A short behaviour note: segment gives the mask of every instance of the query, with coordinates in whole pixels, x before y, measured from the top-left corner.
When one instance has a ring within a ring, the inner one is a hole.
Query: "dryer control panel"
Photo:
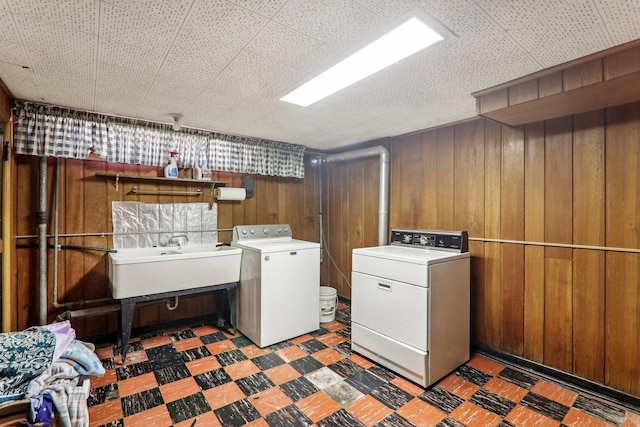
[[[398,245],[416,247],[422,247],[428,249],[436,249],[462,253],[468,252],[468,233],[465,231],[438,231],[418,230],[392,229],[390,241],[391,245]]]
[[[248,240],[272,238],[283,237],[292,237],[291,229],[288,224],[260,224],[258,225],[238,225],[233,228],[233,236],[232,241],[236,242],[244,240]]]

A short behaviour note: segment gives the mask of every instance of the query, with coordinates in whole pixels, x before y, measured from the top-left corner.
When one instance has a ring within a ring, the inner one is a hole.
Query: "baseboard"
[[[473,347],[474,351],[499,361],[509,363],[535,374],[561,383],[568,388],[578,391],[585,391],[604,399],[612,401],[636,413],[640,410],[640,397],[626,393],[597,382],[580,377],[570,373],[517,356],[480,345],[474,343]]]

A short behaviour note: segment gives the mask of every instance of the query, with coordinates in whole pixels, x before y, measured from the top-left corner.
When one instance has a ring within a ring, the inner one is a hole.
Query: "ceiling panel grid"
[[[0,78],[16,98],[111,114],[172,123],[171,112],[184,113],[183,125],[304,145],[316,149],[330,149],[375,138],[396,135],[475,116],[475,102],[470,93],[562,63],[640,38],[640,0],[259,0],[0,0]],[[413,10],[429,16],[451,32],[453,37],[306,108],[282,102],[278,98],[364,45],[395,21]]]

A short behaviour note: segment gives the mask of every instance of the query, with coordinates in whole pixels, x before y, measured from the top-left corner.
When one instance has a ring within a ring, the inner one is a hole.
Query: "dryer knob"
[[[247,233],[246,229],[243,229],[242,232],[243,235],[246,235]]]
[[[265,235],[269,233],[269,229],[268,228],[265,228],[264,227],[263,232]]]
[[[253,229],[251,229],[250,232],[251,234],[255,234],[255,230]]]

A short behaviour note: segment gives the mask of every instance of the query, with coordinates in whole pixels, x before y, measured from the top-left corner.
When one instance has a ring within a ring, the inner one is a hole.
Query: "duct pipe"
[[[39,232],[38,235],[38,263],[39,267],[38,276],[38,321],[41,326],[47,324],[47,255],[47,200],[46,196],[47,188],[47,157],[42,155],[39,159],[39,206],[37,214],[37,220]]]
[[[378,213],[378,246],[386,246],[387,240],[388,218],[389,214],[388,208],[389,202],[389,182],[390,176],[389,169],[389,154],[387,149],[381,145],[373,147],[356,150],[330,155],[325,158],[327,162],[351,160],[374,156],[380,156],[380,183]]]
[[[324,262],[323,261],[323,250],[324,252],[323,243],[323,189],[322,182],[323,178],[322,173],[322,163],[321,159],[317,159],[318,167],[318,185],[319,189],[318,194],[318,203],[319,209],[318,213],[319,233],[320,257],[320,263]]]

